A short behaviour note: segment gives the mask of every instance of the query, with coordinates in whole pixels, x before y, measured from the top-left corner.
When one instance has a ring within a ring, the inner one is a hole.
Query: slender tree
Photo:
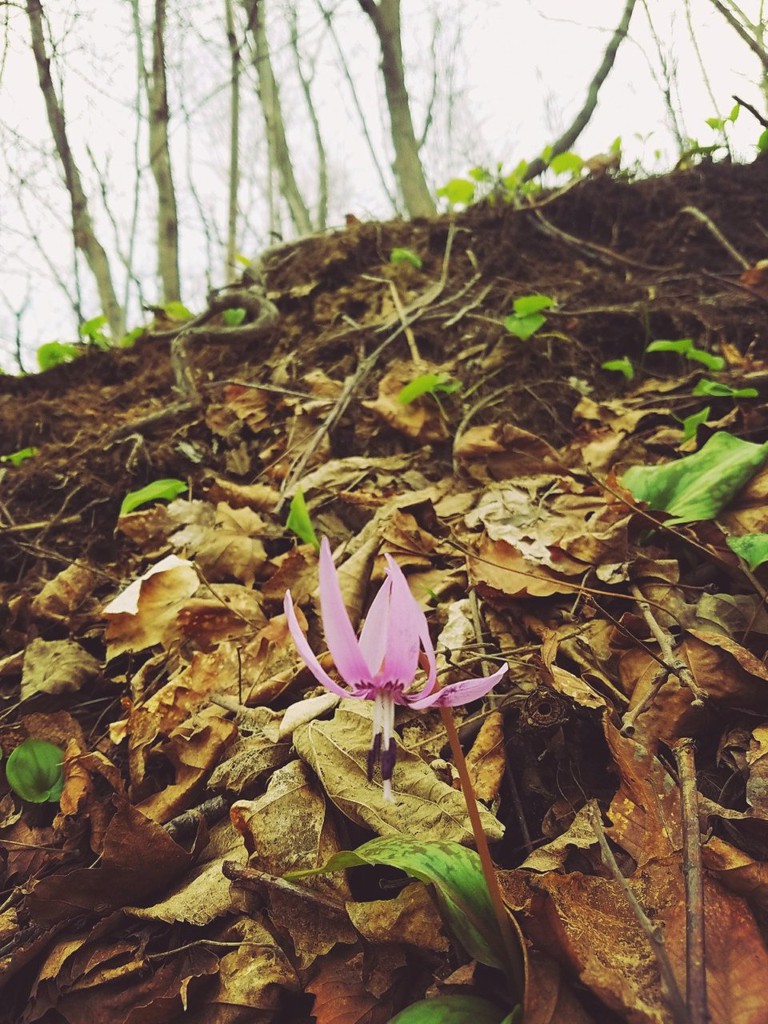
[[[230,55],[230,150],[229,161],[227,235],[225,276],[228,281],[234,280],[236,273],[237,237],[238,229],[238,200],[240,169],[239,160],[240,96],[241,55],[232,0],[224,0],[226,33]]]
[[[70,145],[63,104],[56,93],[51,74],[51,62],[46,50],[43,11],[41,0],[26,0],[26,11],[30,24],[32,48],[37,69],[39,83],[44,98],[47,116],[56,151],[63,170],[65,182],[70,201],[73,237],[76,248],[82,252],[96,283],[103,313],[107,318],[112,336],[117,339],[125,333],[124,313],[117,299],[107,255],[96,234],[79,170]]]
[[[413,217],[433,215],[437,210],[427,183],[419,152],[419,145],[416,138],[405,79],[402,48],[400,0],[358,0],[359,5],[370,19],[377,35],[381,53],[381,67],[390,122],[392,141],[395,150],[394,171],[408,214]]]

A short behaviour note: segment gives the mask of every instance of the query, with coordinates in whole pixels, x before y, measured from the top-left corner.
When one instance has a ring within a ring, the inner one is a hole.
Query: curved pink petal
[[[406,579],[399,566],[391,557],[387,556],[389,578],[391,582],[391,591],[384,660],[381,670],[381,676],[388,681],[398,682],[407,687],[413,682],[417,670],[420,641],[420,619],[426,628],[426,619],[410,590]]]
[[[370,607],[359,638],[359,648],[364,657],[372,675],[376,675],[382,667],[386,650],[392,586],[391,580],[388,575],[385,581],[379,589]]]
[[[415,699],[410,699],[408,694],[403,695],[403,702],[416,710],[428,707],[451,706],[456,706],[469,703],[486,695],[501,679],[508,670],[506,663],[495,673],[490,676],[470,679],[451,684],[434,693],[427,696],[416,695]]]
[[[323,536],[319,562],[319,574],[321,613],[324,631],[329,650],[339,673],[346,682],[353,684],[358,681],[370,680],[371,674],[359,646],[345,606],[333,561],[328,539]]]
[[[287,590],[284,601],[284,608],[290,632],[299,654],[316,679],[327,689],[334,694],[343,697],[355,696],[335,682],[322,667],[310,646],[298,622],[293,605],[290,591]]]

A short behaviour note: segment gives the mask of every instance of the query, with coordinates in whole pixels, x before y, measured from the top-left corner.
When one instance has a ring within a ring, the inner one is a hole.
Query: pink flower
[[[506,664],[491,676],[464,680],[436,690],[437,678],[435,654],[425,616],[411,593],[404,575],[395,561],[387,555],[387,577],[373,600],[358,640],[347,614],[327,538],[322,539],[319,562],[321,616],[328,648],[345,686],[334,681],[318,661],[298,623],[290,592],[286,592],[284,606],[290,631],[300,656],[315,677],[327,690],[341,697],[374,700],[374,736],[368,759],[368,779],[372,778],[374,766],[380,764],[385,798],[392,799],[391,783],[396,756],[396,743],[393,736],[395,703],[417,709],[466,704],[485,695],[498,683],[509,668]],[[428,667],[427,677],[419,690],[411,691],[416,674],[420,652],[424,653]]]

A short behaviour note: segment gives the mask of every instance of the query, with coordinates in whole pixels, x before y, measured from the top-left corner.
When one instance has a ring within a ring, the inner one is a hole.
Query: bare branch
[[[751,36],[745,27],[725,5],[719,0],[711,0],[712,4],[738,34],[740,37],[758,58],[766,72],[768,72],[768,52],[764,48],[760,46],[756,39]]]

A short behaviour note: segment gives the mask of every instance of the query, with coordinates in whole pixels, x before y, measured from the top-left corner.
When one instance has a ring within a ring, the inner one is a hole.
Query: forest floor
[[[768,533],[768,270],[768,159],[747,166],[711,165],[633,183],[603,176],[517,206],[487,204],[425,222],[363,223],[270,250],[238,285],[211,295],[210,307],[187,324],[156,320],[131,349],[92,352],[37,376],[0,377],[0,456],[36,449],[32,456],[0,462],[0,744],[4,761],[29,738],[63,749],[63,790],[32,772],[33,802],[0,781],[0,1021],[53,1023],[380,1024],[420,998],[475,993],[509,1011],[503,974],[469,956],[437,915],[431,889],[391,868],[361,867],[284,884],[285,871],[312,868],[379,835],[474,844],[441,716],[399,708],[393,802],[384,800],[380,775],[366,776],[372,704],[327,694],[305,668],[287,631],[282,598],[289,587],[317,652],[325,650],[317,598],[317,552],[286,526],[291,498],[303,493],[316,534],[330,538],[350,615],[361,621],[392,554],[429,619],[442,684],[510,667],[488,697],[454,711],[505,899],[526,940],[525,1024],[703,1021],[696,1006],[685,1008],[688,950],[704,935],[707,996],[712,1024],[764,1024],[768,1019],[768,623],[765,569],[758,558],[738,558],[726,540]],[[687,491],[676,476],[650,511],[621,480],[628,467],[679,463],[724,434],[751,444],[713,457]],[[180,496],[120,513],[126,495],[165,477],[179,479]],[[400,390],[412,382],[450,386],[403,403]],[[548,296],[535,325],[520,298]],[[651,343],[692,339],[687,357]],[[396,248],[416,253],[422,266],[390,259]],[[629,900],[634,894],[648,919],[643,926]]]

